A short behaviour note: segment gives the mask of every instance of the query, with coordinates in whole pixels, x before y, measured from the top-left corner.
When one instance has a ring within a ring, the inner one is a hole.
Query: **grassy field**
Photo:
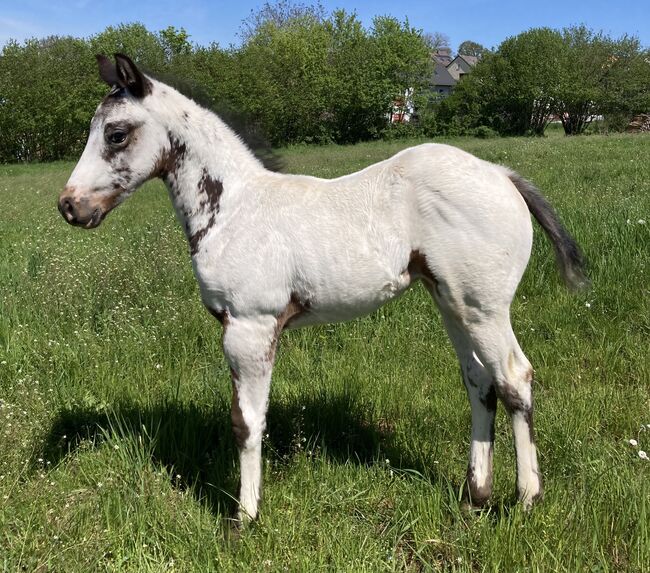
[[[185,241],[160,182],[148,184],[92,233],[69,227],[58,214],[54,201],[73,167],[72,163],[0,167],[0,567],[6,572],[183,571],[650,571],[650,462],[639,457],[639,450],[650,451],[650,136],[581,137],[450,141],[483,158],[511,166],[542,188],[582,245],[590,261],[591,291],[571,296],[560,283],[549,244],[537,228],[534,253],[512,309],[515,330],[536,371],[536,424],[546,498],[527,516],[514,501],[514,461],[509,424],[501,406],[497,420],[494,505],[482,512],[466,513],[459,502],[468,452],[470,412],[456,361],[433,304],[421,285],[370,317],[349,323],[285,333],[275,371],[264,456],[265,494],[260,520],[237,537],[229,534],[238,474],[229,418],[230,378],[220,348],[220,326],[201,306]],[[401,142],[339,147],[306,147],[283,151],[289,171],[334,178],[384,158],[409,144]]]

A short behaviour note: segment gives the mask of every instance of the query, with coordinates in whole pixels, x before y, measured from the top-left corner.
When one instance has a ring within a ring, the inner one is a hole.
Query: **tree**
[[[162,30],[158,33],[160,43],[165,53],[166,60],[170,62],[176,58],[189,55],[192,51],[192,46],[189,40],[189,35],[184,28],[177,29],[173,26],[168,26],[166,29]]]
[[[254,18],[257,27],[245,43],[234,53],[236,81],[231,83],[235,107],[247,110],[275,144],[302,142],[352,142],[379,136],[385,128],[394,101],[405,94],[408,89],[418,88],[422,94],[429,80],[431,63],[428,49],[419,31],[390,17],[375,17],[371,30],[366,30],[355,15],[339,10],[326,17],[302,10],[292,16],[283,11],[280,17]]]
[[[480,59],[488,50],[480,44],[469,40],[466,40],[459,45],[458,52],[459,55],[463,55],[472,56]]]
[[[449,36],[443,33],[439,32],[427,32],[422,35],[422,39],[432,52],[441,48],[450,46],[450,41]]]
[[[289,0],[277,0],[275,3],[265,2],[263,6],[256,11],[252,10],[248,17],[242,21],[240,28],[239,34],[244,44],[253,38],[265,25],[271,24],[277,28],[281,28],[291,24],[297,20],[311,20],[314,22],[323,22],[326,18],[325,10],[320,1],[315,4],[306,4]]]
[[[561,58],[562,38],[559,32],[546,28],[539,28],[530,30],[505,40],[494,53],[486,52],[470,74],[457,85],[454,93],[442,107],[447,125],[459,125],[454,111],[461,114],[461,125],[471,128],[482,125],[490,127],[505,135],[542,135],[550,119],[557,96]]]
[[[562,64],[560,68],[560,83],[555,107],[567,135],[582,134],[597,115],[606,115],[612,118],[620,118],[625,125],[633,115],[647,110],[650,106],[650,98],[647,87],[650,83],[650,61],[647,56],[648,52],[642,49],[637,38],[624,36],[616,40],[601,33],[595,33],[584,26],[566,28],[562,33],[563,41]]]
[[[117,52],[128,54],[138,65],[150,72],[160,72],[165,70],[166,60],[166,54],[160,36],[149,31],[141,23],[133,23],[107,27],[103,32],[89,39],[89,43],[94,53],[100,53],[110,55]]]
[[[13,41],[4,46],[0,62],[0,161],[52,160],[78,153],[85,143],[85,134],[99,97],[98,86],[94,79],[97,74],[93,56],[86,42],[75,38],[54,36],[48,38],[27,40],[22,46]]]

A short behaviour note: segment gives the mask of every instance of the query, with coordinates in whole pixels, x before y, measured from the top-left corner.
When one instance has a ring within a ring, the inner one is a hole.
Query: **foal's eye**
[[[124,131],[115,131],[108,134],[107,138],[110,143],[117,145],[125,142],[128,134]]]

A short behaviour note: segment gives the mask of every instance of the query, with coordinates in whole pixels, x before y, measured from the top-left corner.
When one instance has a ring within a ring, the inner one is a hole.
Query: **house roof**
[[[452,61],[451,52],[450,48],[443,47],[436,50],[431,54],[434,61],[440,63],[444,65],[448,65]]]
[[[472,67],[474,67],[477,63],[479,59],[478,57],[474,56],[460,54],[456,57],[459,57],[463,59],[466,63]]]
[[[453,86],[458,82],[451,75],[447,69],[442,63],[436,62],[435,64],[433,78],[433,84],[439,86]]]

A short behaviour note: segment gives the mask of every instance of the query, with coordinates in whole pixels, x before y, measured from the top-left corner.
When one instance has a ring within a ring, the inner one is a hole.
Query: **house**
[[[410,122],[414,113],[413,88],[407,88],[405,91],[404,96],[400,98],[396,98],[393,103],[393,107],[389,116],[390,123],[406,123]]]
[[[436,61],[434,67],[434,72],[432,82],[433,90],[438,97],[446,97],[451,94],[454,86],[458,80],[453,77],[442,63]]]
[[[434,61],[434,70],[431,85],[434,96],[439,99],[443,99],[451,94],[455,85],[477,64],[478,58],[473,56],[459,55],[452,57],[450,48],[443,47],[436,50],[431,54]],[[415,114],[413,99],[413,88],[408,88],[403,96],[394,100],[391,112],[387,115],[390,123],[409,123]]]
[[[461,79],[463,75],[468,74],[478,61],[478,57],[474,56],[464,55],[459,54],[448,64],[446,68],[450,75],[457,81]]]
[[[443,98],[451,94],[455,85],[461,80],[464,75],[468,74],[478,61],[478,57],[459,54],[452,58],[450,48],[440,48],[431,54],[434,61],[434,72],[432,80],[432,87],[433,91],[438,97]]]

